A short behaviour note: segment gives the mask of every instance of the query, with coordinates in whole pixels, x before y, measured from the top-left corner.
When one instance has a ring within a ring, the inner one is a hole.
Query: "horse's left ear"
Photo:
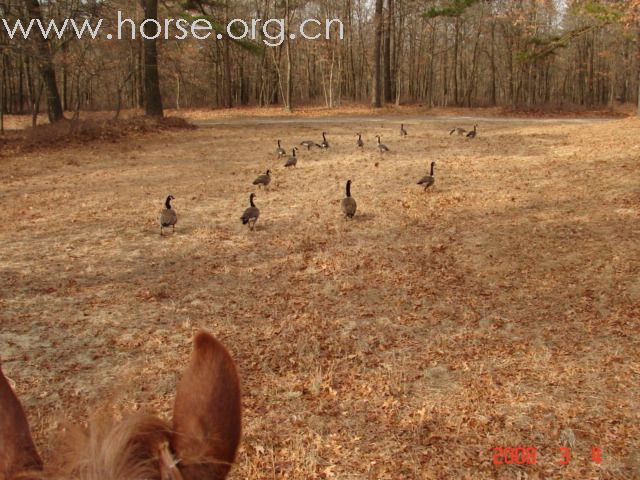
[[[31,435],[27,419],[23,408],[0,368],[0,480],[10,480],[20,474],[20,478],[38,478],[37,472],[42,471],[42,462],[34,444]],[[30,476],[28,472],[33,472]]]
[[[239,379],[234,362],[225,347],[211,335],[205,332],[201,332],[196,335],[190,364],[185,371],[178,386],[174,408],[172,447],[180,462],[178,466],[184,480],[224,480],[234,462],[241,435],[241,396]]]

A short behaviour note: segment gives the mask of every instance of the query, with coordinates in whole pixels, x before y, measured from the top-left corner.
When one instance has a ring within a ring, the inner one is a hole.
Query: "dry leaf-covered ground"
[[[640,121],[631,119],[580,125],[482,122],[478,139],[471,141],[448,135],[448,125],[427,119],[408,123],[409,139],[400,140],[396,121],[250,126],[224,126],[130,138],[121,144],[100,144],[0,159],[3,228],[0,232],[0,349],[4,368],[24,402],[39,446],[52,459],[51,437],[65,419],[85,420],[93,407],[113,404],[118,411],[146,409],[169,415],[177,377],[188,358],[192,334],[201,327],[212,331],[230,348],[244,380],[244,439],[233,478],[446,479],[640,479],[640,351],[638,321],[640,298]],[[285,171],[272,154],[278,137],[287,148],[308,137],[319,141],[322,128],[329,132],[330,152],[300,151],[298,169]],[[539,453],[537,466],[491,465],[494,446],[536,446]],[[160,237],[156,216],[169,192],[175,196],[179,222],[175,235]],[[351,177],[359,215],[351,222],[340,217],[340,204],[346,179]],[[253,190],[263,215],[252,234],[238,222]],[[426,194],[415,184],[432,160],[437,161],[435,188]],[[251,186],[252,180],[269,167],[273,172],[273,184],[264,192]],[[372,146],[378,132],[393,153],[381,158]],[[572,463],[560,466],[562,444],[574,444]],[[356,131],[363,131],[367,145],[363,153],[354,148]],[[591,462],[591,447],[602,448],[602,465]]]

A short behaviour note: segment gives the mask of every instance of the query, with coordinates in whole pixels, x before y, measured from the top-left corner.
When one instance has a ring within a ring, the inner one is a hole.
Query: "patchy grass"
[[[627,479],[640,477],[639,422],[640,209],[639,120],[628,120],[584,125],[482,123],[476,141],[450,136],[441,123],[414,122],[407,125],[411,137],[401,141],[396,123],[258,126],[172,131],[64,149],[51,154],[41,150],[0,158],[4,227],[0,233],[0,301],[2,362],[26,407],[38,443],[46,458],[54,457],[52,436],[64,419],[85,420],[92,409],[109,403],[122,412],[143,409],[170,415],[176,380],[187,360],[192,334],[201,327],[215,333],[232,351],[243,379],[244,439],[233,478],[510,479]],[[301,151],[297,169],[285,171],[272,154],[278,137],[287,148],[306,138],[319,139],[321,128],[329,132],[330,152]],[[540,452],[537,466],[492,466],[494,446],[536,446]],[[156,216],[169,192],[180,217],[175,235],[160,236]],[[238,220],[254,190],[262,215],[252,234]],[[341,218],[340,203],[348,177],[359,208],[353,222]],[[436,186],[425,194],[415,183],[436,160]],[[269,167],[274,173],[270,188],[257,191],[250,182]],[[560,466],[560,446],[575,443],[571,465]],[[377,132],[393,152],[382,158],[373,149]],[[354,148],[357,130],[365,133],[366,149],[360,153]],[[595,445],[603,449],[602,466],[589,461]]]

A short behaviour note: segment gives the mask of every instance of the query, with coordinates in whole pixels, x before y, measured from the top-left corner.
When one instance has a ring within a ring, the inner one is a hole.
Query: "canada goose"
[[[357,145],[358,148],[362,148],[364,147],[364,143],[362,139],[362,137],[360,133],[358,133],[357,136],[358,136]]]
[[[382,153],[389,152],[389,148],[385,145],[381,143],[381,138],[379,135],[375,138],[377,138],[377,142],[378,150]]]
[[[326,138],[326,132],[321,133],[323,137],[323,141],[319,144],[317,146],[322,149],[327,149],[330,147],[329,143]]]
[[[474,129],[471,131],[467,133],[466,137],[472,139],[476,137],[477,133],[477,125],[474,125]]]
[[[265,174],[259,176],[254,180],[253,185],[257,185],[259,186],[261,185],[265,187],[268,186],[271,181],[270,172],[270,170],[267,170]]]
[[[297,161],[297,157],[296,155],[297,149],[295,146],[292,151],[292,155],[287,161],[284,166],[287,167],[296,167]]]
[[[435,162],[431,162],[431,167],[430,174],[423,177],[417,184],[419,185],[423,185],[425,190],[434,184],[435,180],[434,173]]]
[[[316,143],[310,140],[306,140],[302,142],[301,141],[300,145],[306,147],[308,151],[309,150],[313,147],[317,145]]]
[[[163,229],[171,226],[174,232],[177,221],[177,214],[175,210],[171,207],[171,201],[175,199],[171,194],[166,198],[165,207],[160,213],[159,221],[161,228],[160,232],[163,236]]]
[[[458,135],[461,136],[465,134],[466,132],[466,130],[462,128],[458,127],[456,127],[450,131],[450,135],[457,132]]]
[[[286,155],[286,151],[281,147],[281,140],[277,140],[277,144],[278,146],[276,150],[276,154],[278,157],[282,157]]]
[[[356,212],[357,206],[355,199],[351,197],[351,193],[350,189],[352,181],[348,179],[346,186],[346,197],[342,201],[342,209],[344,213],[346,218],[353,218]]]
[[[254,198],[256,198],[256,196],[253,192],[250,196],[250,207],[246,209],[241,218],[242,224],[247,225],[248,224],[250,229],[253,230],[257,221],[259,217],[260,213],[259,209],[255,206],[254,202]]]
[[[400,136],[404,138],[409,135],[407,131],[404,127],[404,124],[401,124],[400,129]]]

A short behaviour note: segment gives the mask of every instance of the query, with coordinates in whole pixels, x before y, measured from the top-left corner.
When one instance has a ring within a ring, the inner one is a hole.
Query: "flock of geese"
[[[176,198],[170,195],[166,199],[164,208],[160,213],[159,221],[160,225],[160,234],[163,235],[164,229],[171,227],[174,232],[178,220],[176,211],[172,208],[171,201]],[[342,211],[346,219],[351,219],[355,216],[357,209],[357,202],[351,195],[351,188],[352,180],[347,180],[345,196],[341,203]],[[251,193],[249,199],[250,206],[244,212],[240,219],[243,225],[248,225],[252,231],[260,215],[260,211],[253,201],[256,197],[255,193]],[[316,147],[322,150],[330,149],[330,145],[327,139],[327,132],[322,132],[322,140],[320,144],[310,140],[301,141],[300,146],[305,147],[309,150]],[[423,186],[425,191],[435,183],[435,162],[431,162],[429,174],[420,179],[417,184]],[[456,134],[472,139],[477,137],[477,124],[469,131],[459,127],[455,127],[450,131],[450,135]],[[264,174],[260,175],[253,181],[253,185],[267,187],[271,181],[271,171],[267,170]],[[298,147],[293,147],[291,155],[287,159],[284,165],[285,168],[297,167],[297,155]],[[377,149],[382,154],[391,151],[381,140],[381,136],[377,135]],[[277,147],[275,151],[278,158],[287,157],[287,151],[281,146],[281,140],[277,140]],[[365,145],[361,133],[357,133],[356,148],[363,149]],[[408,134],[404,124],[400,124],[400,138],[406,138]]]

